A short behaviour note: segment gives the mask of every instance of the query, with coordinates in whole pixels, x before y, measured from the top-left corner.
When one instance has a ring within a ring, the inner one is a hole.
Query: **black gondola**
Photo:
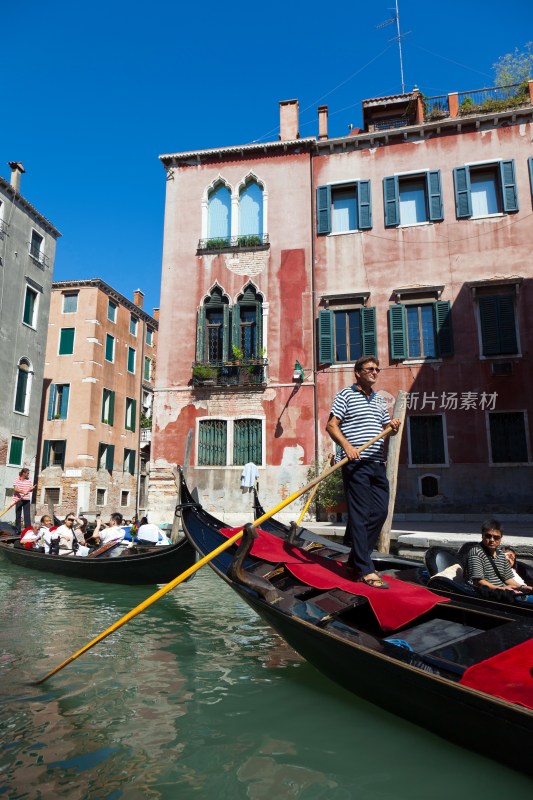
[[[367,700],[463,746],[486,754],[486,742],[496,742],[489,755],[516,769],[532,774],[531,745],[533,738],[533,627],[528,619],[487,612],[438,597],[419,586],[415,591],[424,593],[421,616],[405,620],[395,628],[383,631],[384,622],[374,610],[378,605],[388,613],[406,610],[401,592],[407,592],[407,584],[392,581],[390,590],[371,589],[359,583],[341,584],[344,588],[320,588],[302,576],[301,569],[319,569],[321,582],[325,575],[345,578],[344,567],[314,553],[308,553],[268,535],[261,535],[260,546],[274,544],[274,560],[253,555],[251,536],[236,558],[236,546],[222,553],[211,562],[212,568],[302,656],[329,678]],[[219,521],[182,496],[182,525],[187,536],[200,555],[207,554],[226,540]],[[487,678],[487,670],[499,670],[504,665],[503,679]],[[279,559],[280,548],[291,557]]]
[[[183,538],[177,544],[154,547],[136,547],[118,556],[112,550],[93,558],[44,554],[34,550],[28,550],[0,541],[0,551],[11,563],[32,569],[74,577],[119,584],[132,585],[160,584],[168,582],[195,563],[196,553],[187,540]]]

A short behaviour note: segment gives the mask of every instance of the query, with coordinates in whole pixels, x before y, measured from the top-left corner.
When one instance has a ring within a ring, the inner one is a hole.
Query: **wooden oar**
[[[174,579],[129,612],[106,630],[35,683],[36,686],[42,683],[86,652],[95,645],[139,614],[177,586],[218,555],[227,549],[242,537],[243,533],[242,528],[219,547],[209,553]],[[302,489],[298,490],[272,509],[254,521],[253,525],[257,526],[267,520],[277,512],[311,489],[326,477],[338,469],[349,460],[346,456],[341,461],[325,470]],[[392,427],[388,426],[382,432],[359,448],[360,453],[378,440],[392,433]]]
[[[296,522],[296,526],[300,526],[304,516],[308,509],[318,490],[319,483],[311,491],[307,500],[303,507],[301,512]],[[334,457],[332,453],[327,460],[329,465],[324,468],[323,472],[329,468],[329,466],[332,466],[332,460]]]

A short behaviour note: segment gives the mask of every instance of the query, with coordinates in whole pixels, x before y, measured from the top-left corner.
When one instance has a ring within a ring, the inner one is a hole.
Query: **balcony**
[[[0,219],[0,240],[4,239],[4,237],[7,232],[8,224],[4,220]]]
[[[203,387],[256,386],[261,387],[266,385],[266,371],[268,360],[263,358],[254,359],[250,358],[238,362],[194,362],[192,366],[193,372],[192,383],[193,387]]]
[[[458,93],[459,115],[464,116],[471,114],[488,113],[506,110],[512,108],[531,104],[527,80],[523,83],[500,87],[490,88]]]
[[[152,429],[150,428],[141,428],[140,435],[140,439],[141,445],[150,443],[152,439]]]
[[[235,237],[215,238],[204,238],[199,240],[197,250],[197,255],[222,252],[229,253],[241,251],[259,251],[267,249],[270,247],[268,234],[260,235],[248,235]]]
[[[49,267],[49,260],[47,256],[38,248],[32,245],[32,243],[28,243],[29,253],[30,257],[43,269]]]

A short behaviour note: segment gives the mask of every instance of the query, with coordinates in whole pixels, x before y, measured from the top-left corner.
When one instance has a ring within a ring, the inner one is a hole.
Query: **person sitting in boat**
[[[50,549],[52,534],[58,528],[53,523],[52,517],[48,514],[46,514],[41,517],[40,541],[36,544],[44,549],[45,554],[50,554]]]
[[[25,549],[35,549],[40,538],[41,520],[35,517],[32,526],[26,527],[21,533],[21,537],[20,541]]]
[[[520,585],[522,589],[525,587],[533,592],[533,587],[529,586],[527,582],[519,573],[517,570],[517,553],[511,546],[505,546],[501,548],[511,567],[513,573],[513,577]]]
[[[149,523],[146,517],[143,517],[139,528],[137,541],[139,545],[157,546],[170,544],[169,540],[162,532],[157,525]]]
[[[513,577],[513,571],[500,545],[503,536],[502,527],[499,521],[495,519],[489,519],[484,521],[481,528],[482,540],[480,544],[474,546],[468,551],[466,572],[469,582],[484,595],[488,589],[493,598],[493,591],[523,595],[524,587]],[[516,598],[511,597],[511,602]]]
[[[124,537],[124,531],[122,527],[123,521],[122,514],[115,512],[111,514],[108,526],[100,529],[101,520],[98,521],[95,535],[98,530],[101,543],[103,545],[113,541],[122,541]]]
[[[55,538],[59,537],[59,555],[65,555],[70,556],[77,555],[84,556],[88,554],[88,549],[85,545],[85,538],[79,531],[81,524],[73,512],[66,515],[63,525],[59,526],[55,532]]]

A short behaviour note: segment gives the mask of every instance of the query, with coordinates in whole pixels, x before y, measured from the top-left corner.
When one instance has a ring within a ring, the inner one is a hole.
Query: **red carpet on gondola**
[[[522,643],[502,653],[492,657],[468,668],[460,679],[460,684],[486,693],[510,702],[522,705],[533,710],[533,638]]]
[[[251,551],[252,556],[270,563],[283,563],[298,580],[312,587],[326,591],[337,588],[355,595],[367,597],[382,630],[388,632],[394,631],[429,611],[437,604],[449,601],[434,594],[423,587],[414,585],[387,577],[390,589],[373,588],[351,578],[350,573],[344,565],[290,545],[272,534],[257,528],[259,536],[254,542]],[[223,528],[220,533],[229,538],[238,532],[241,528]]]

